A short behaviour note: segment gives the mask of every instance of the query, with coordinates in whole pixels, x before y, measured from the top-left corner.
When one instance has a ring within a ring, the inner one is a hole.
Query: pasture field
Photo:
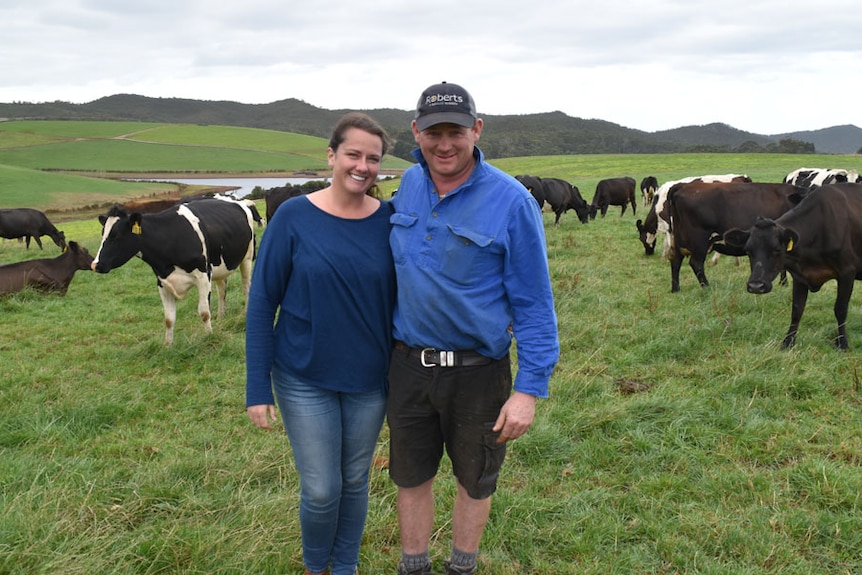
[[[117,178],[123,175],[138,176],[149,173],[185,175],[194,174],[271,174],[307,170],[328,172],[325,139],[271,130],[228,127],[125,122],[43,121],[0,121],[0,208],[27,207],[64,210],[79,207],[109,204],[134,198],[182,192],[180,185],[128,182],[89,176],[93,175]],[[402,170],[410,164],[397,158],[385,157],[383,167],[388,170]]]
[[[632,215],[614,211],[583,226],[571,211],[554,228],[552,213],[544,215],[562,349],[548,399],[540,400],[534,428],[511,445],[480,554],[480,572],[488,575],[775,574],[857,574],[862,572],[862,399],[859,380],[862,357],[862,311],[858,294],[850,301],[848,354],[833,350],[835,282],[810,297],[795,349],[779,350],[791,314],[789,287],[759,297],[744,292],[748,263],[725,258],[706,271],[712,286],[701,289],[687,265],[683,267],[680,293],[671,294],[668,262],[643,255]],[[194,293],[179,304],[175,346],[164,348],[161,304],[150,268],[137,259],[106,275],[78,271],[65,298],[27,292],[0,300],[0,573],[13,575],[168,574],[301,574],[297,477],[283,431],[264,433],[248,423],[244,409],[244,315],[238,277],[229,286],[227,317],[213,321],[214,333],[207,337],[196,314]],[[394,573],[399,551],[394,488],[385,471],[388,434],[384,426],[371,482],[371,501],[360,566],[361,574]],[[569,164],[560,174],[576,181],[636,172],[626,162],[647,160],[632,156],[506,160],[511,172],[547,175],[541,168]],[[448,555],[452,480],[445,472],[438,481],[439,506],[432,553],[438,565]],[[61,225],[67,236],[96,251],[99,241],[99,223],[90,218]],[[755,170],[745,166],[709,167],[673,164],[694,159],[670,157],[663,173],[678,175]],[[59,254],[52,244],[42,251],[0,241],[0,263]],[[618,383],[644,383],[648,390],[626,395]]]

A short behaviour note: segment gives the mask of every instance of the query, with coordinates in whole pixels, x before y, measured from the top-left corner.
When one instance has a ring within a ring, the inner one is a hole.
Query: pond
[[[258,186],[265,189],[284,186],[288,183],[295,186],[314,180],[318,181],[323,180],[328,181],[328,177],[321,176],[312,178],[294,177],[244,177],[202,178],[136,178],[132,181],[145,181],[179,183],[183,184],[225,187],[236,187],[230,193],[236,197],[241,198],[251,193]]]

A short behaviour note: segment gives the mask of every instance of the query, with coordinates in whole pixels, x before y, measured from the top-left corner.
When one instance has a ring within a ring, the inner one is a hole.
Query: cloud
[[[729,0],[698,2],[671,0],[551,0],[542,2],[437,0],[418,4],[389,0],[360,4],[337,0],[317,0],[313,2],[162,0],[120,4],[112,0],[9,0],[0,5],[0,101],[89,101],[116,93],[262,103],[294,97],[325,109],[411,108],[424,86],[444,80],[461,83],[473,93],[482,114],[522,114],[561,111],[574,117],[597,118],[648,131],[719,121],[747,131],[769,134],[847,124],[862,125],[862,113],[851,90],[856,72],[862,69],[862,47],[856,38],[862,17],[853,0],[822,0],[818,3]]]

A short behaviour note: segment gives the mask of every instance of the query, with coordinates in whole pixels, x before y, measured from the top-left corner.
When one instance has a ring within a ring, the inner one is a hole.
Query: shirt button
[[[430,235],[426,235],[425,239],[430,241],[432,238],[432,236]]]
[[[432,217],[438,217],[438,213],[436,212],[432,212]]]

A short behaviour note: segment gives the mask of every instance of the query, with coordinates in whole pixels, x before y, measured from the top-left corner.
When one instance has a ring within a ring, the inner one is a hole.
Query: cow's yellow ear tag
[[[787,252],[790,252],[793,248],[793,240],[789,238],[788,243],[786,249]]]
[[[139,235],[142,233],[142,229],[139,223],[138,224],[137,222],[133,224],[132,229],[132,233],[135,234]]]

